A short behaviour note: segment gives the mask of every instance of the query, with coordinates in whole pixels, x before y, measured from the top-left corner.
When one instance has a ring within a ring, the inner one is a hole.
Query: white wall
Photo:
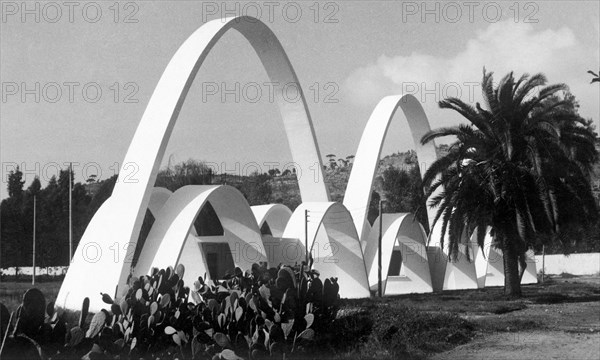
[[[40,267],[36,267],[36,275],[44,275],[57,276],[66,274],[68,266],[62,266]],[[16,267],[10,267],[8,268],[4,268],[0,269],[0,274],[12,276],[16,275]],[[33,267],[19,267],[18,269],[19,275],[27,275],[31,276],[33,272]]]
[[[555,255],[546,255],[544,264],[545,274],[558,275],[562,273],[568,273],[574,275],[592,275],[600,273],[600,253],[583,253],[581,254],[573,254],[566,256],[561,254]],[[542,268],[542,255],[535,255],[538,271],[539,273]]]

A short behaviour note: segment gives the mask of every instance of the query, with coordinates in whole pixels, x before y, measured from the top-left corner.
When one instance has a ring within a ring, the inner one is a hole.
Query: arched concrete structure
[[[251,206],[251,208],[259,228],[260,230],[265,222],[270,226],[272,237],[282,237],[286,226],[289,220],[292,215],[292,211],[286,206],[282,204],[270,204],[266,205]]]
[[[467,248],[469,245],[466,241],[459,244],[459,253],[456,261],[450,260],[447,254],[447,250],[437,246],[427,246],[429,264],[432,281],[433,291],[450,290],[473,289],[478,288],[477,279],[475,268],[475,264],[473,260],[473,252],[469,248],[469,254],[471,261],[467,261]]]
[[[475,241],[478,229],[476,229],[472,237],[474,252],[478,286],[479,288],[495,286],[504,286],[505,277],[504,272],[504,262],[502,250],[496,248],[492,244],[493,239],[488,228],[486,232],[483,249],[479,248]],[[537,283],[537,270],[534,253],[531,249],[526,254],[526,259],[527,267],[520,284],[533,284]]]
[[[370,227],[367,220],[367,216],[371,195],[371,191],[383,145],[388,129],[396,110],[400,107],[405,116],[409,126],[420,167],[421,176],[425,174],[427,167],[436,160],[435,143],[432,141],[422,146],[421,139],[430,129],[430,125],[426,115],[419,101],[413,95],[395,95],[383,98],[374,109],[363,132],[355,157],[350,177],[347,185],[343,203],[345,207],[351,211],[358,233],[362,241],[368,237]],[[427,209],[430,225],[435,215],[434,211]]]
[[[371,191],[383,145],[390,123],[399,106],[402,110],[409,125],[420,167],[422,177],[428,168],[437,158],[434,141],[423,145],[420,140],[430,129],[429,121],[419,101],[413,95],[395,95],[383,98],[372,112],[362,136],[354,161],[352,172],[348,182],[344,199],[344,204],[351,212],[363,245],[368,240],[370,229],[367,219],[368,208],[370,201]],[[434,264],[431,273],[432,280],[435,286],[437,280],[442,281],[437,288],[459,289],[476,287],[476,279],[474,263],[465,261],[466,256],[460,256],[458,262],[447,262],[443,264]],[[436,210],[428,207],[427,211],[430,230],[431,228],[430,239],[440,239],[439,224],[433,226]],[[435,259],[442,257],[447,258],[444,253],[438,254],[434,251]]]
[[[442,249],[440,240],[442,223],[438,221],[430,232],[428,244],[428,253],[430,266],[430,270],[434,291],[449,290],[471,289],[478,288],[477,275],[474,259],[474,250],[471,243],[465,234],[462,237],[459,246],[459,251],[456,260],[450,260],[448,254],[449,236],[447,232],[444,237],[444,248]]]
[[[253,214],[246,200],[238,190],[232,187],[223,185],[197,185],[195,186],[185,186],[177,190],[168,200],[159,213],[142,249],[135,271],[137,276],[149,273],[151,267],[164,268],[182,263],[187,267],[184,282],[189,284],[207,271],[206,259],[198,244],[193,242],[194,238],[189,236],[195,220],[204,205],[210,202],[222,225],[224,232],[223,238],[229,245],[233,258],[234,265],[249,270],[252,264],[267,260],[258,228]]]
[[[260,205],[251,207],[257,222],[259,229],[261,229],[261,235],[267,256],[267,262],[269,267],[276,267],[283,263],[288,263],[283,254],[282,247],[297,249],[296,240],[289,241],[281,238],[292,215],[292,211],[287,206],[280,204],[270,204],[268,205]],[[262,234],[262,228],[266,222],[272,234]]]
[[[307,236],[314,263],[313,267],[320,271],[321,277],[337,277],[340,285],[340,296],[344,298],[361,298],[370,296],[368,279],[360,243],[351,215],[342,204],[333,202],[305,202],[296,208],[285,230],[276,254],[276,258],[281,259],[281,263],[290,264],[299,263],[305,259],[306,249],[304,242]],[[309,221],[305,230],[305,210],[309,210]]]
[[[102,205],[103,209],[96,214],[88,226],[73,257],[71,265],[57,298],[57,303],[72,309],[78,309],[84,297],[98,292],[113,293],[116,285],[121,286],[125,284],[130,269],[123,259],[132,257],[150,197],[151,191],[171,133],[189,90],[199,69],[213,47],[230,28],[239,31],[250,43],[259,57],[272,83],[277,84],[274,88],[275,97],[282,117],[292,156],[298,170],[299,186],[303,201],[329,201],[329,196],[322,177],[309,176],[311,169],[322,170],[321,157],[315,139],[313,127],[304,96],[294,71],[279,41],[268,27],[256,18],[244,17],[212,20],[196,30],[180,47],[169,63],[160,79],[148,104],[125,157],[110,201]],[[283,86],[294,83],[300,91],[301,102],[286,102],[282,92]],[[102,254],[92,263],[81,254],[92,245]],[[99,311],[103,306],[102,300],[92,296],[90,300],[90,310]],[[98,271],[102,268],[102,275],[93,281],[88,281],[87,276]],[[108,255],[112,249],[118,249],[116,256]]]
[[[378,248],[379,222],[382,221],[382,278],[383,294],[390,295],[433,292],[426,247],[427,235],[422,227],[412,214],[404,213],[397,213],[393,214],[385,214],[377,218],[369,235],[364,255],[369,277],[370,290],[378,290]],[[401,263],[398,274],[390,275],[389,272],[394,252],[401,256]]]

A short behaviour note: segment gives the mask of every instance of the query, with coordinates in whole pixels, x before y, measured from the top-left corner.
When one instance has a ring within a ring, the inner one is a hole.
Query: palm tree
[[[503,253],[505,273],[505,293],[512,296],[521,296],[520,280],[526,266],[525,251],[536,242],[551,238],[543,235],[559,233],[561,226],[577,223],[586,225],[596,220],[597,213],[589,182],[589,172],[593,163],[597,158],[593,136],[577,113],[569,110],[569,100],[550,101],[556,93],[566,89],[564,84],[546,86],[547,81],[544,75],[524,76],[517,80],[509,72],[494,89],[492,73],[484,70],[482,83],[484,108],[478,103],[473,107],[456,98],[449,98],[438,103],[441,108],[455,110],[470,123],[429,131],[421,140],[423,144],[440,137],[455,136],[457,140],[450,147],[448,153],[433,163],[424,176],[423,183],[427,190],[427,198],[436,193],[430,200],[430,206],[437,209],[434,224],[441,219],[441,243],[447,232],[449,253],[452,258],[457,258],[461,235],[470,238],[476,228],[484,229],[491,226],[495,244]],[[482,247],[486,231],[477,231],[477,244]]]

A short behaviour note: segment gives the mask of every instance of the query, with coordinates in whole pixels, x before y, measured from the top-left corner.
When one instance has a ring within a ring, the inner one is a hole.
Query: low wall
[[[572,254],[568,256],[562,254],[552,255],[546,255],[544,264],[545,274],[556,275],[567,273],[574,275],[592,275],[600,273],[600,253],[582,253],[580,254]],[[537,255],[535,256],[538,273],[541,272],[542,266],[542,255]]]
[[[69,266],[61,266],[39,267],[36,266],[36,275],[41,275],[58,276],[65,275]],[[17,268],[13,267],[0,269],[0,274],[7,276],[15,276],[17,273]],[[31,276],[33,272],[33,267],[18,267],[18,275]]]

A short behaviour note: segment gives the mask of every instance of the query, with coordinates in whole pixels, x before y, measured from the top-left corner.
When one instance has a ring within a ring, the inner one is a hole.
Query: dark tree
[[[546,86],[547,81],[544,75],[524,76],[516,80],[510,72],[495,87],[492,75],[484,70],[482,85],[485,104],[472,106],[456,98],[450,98],[440,102],[440,108],[455,110],[470,123],[431,131],[423,137],[422,142],[426,143],[440,137],[453,136],[457,139],[450,147],[448,153],[432,164],[425,175],[424,182],[429,195],[440,192],[431,199],[430,206],[437,209],[435,221],[441,220],[441,235],[440,242],[444,242],[444,234],[448,232],[450,256],[456,257],[462,236],[466,234],[470,238],[475,228],[484,229],[491,226],[496,245],[503,251],[505,275],[505,292],[512,296],[521,296],[520,279],[525,267],[525,251],[544,235],[556,234],[565,225],[589,226],[599,217],[589,181],[589,172],[598,155],[594,147],[594,137],[580,117],[571,111],[573,104],[567,100],[550,103],[556,92],[567,90],[565,84]],[[478,231],[477,242],[482,248],[486,231]]]
[[[7,186],[9,197],[18,198],[22,197],[23,191],[23,186],[25,182],[22,178],[23,178],[23,174],[20,170],[18,166],[15,171],[10,171],[8,178],[8,186]]]
[[[427,233],[429,232],[428,220],[425,208],[426,201],[420,174],[419,168],[416,164],[407,171],[393,167],[390,167],[383,172],[383,191],[386,201],[384,210],[387,212],[409,212],[415,214],[417,218]]]

